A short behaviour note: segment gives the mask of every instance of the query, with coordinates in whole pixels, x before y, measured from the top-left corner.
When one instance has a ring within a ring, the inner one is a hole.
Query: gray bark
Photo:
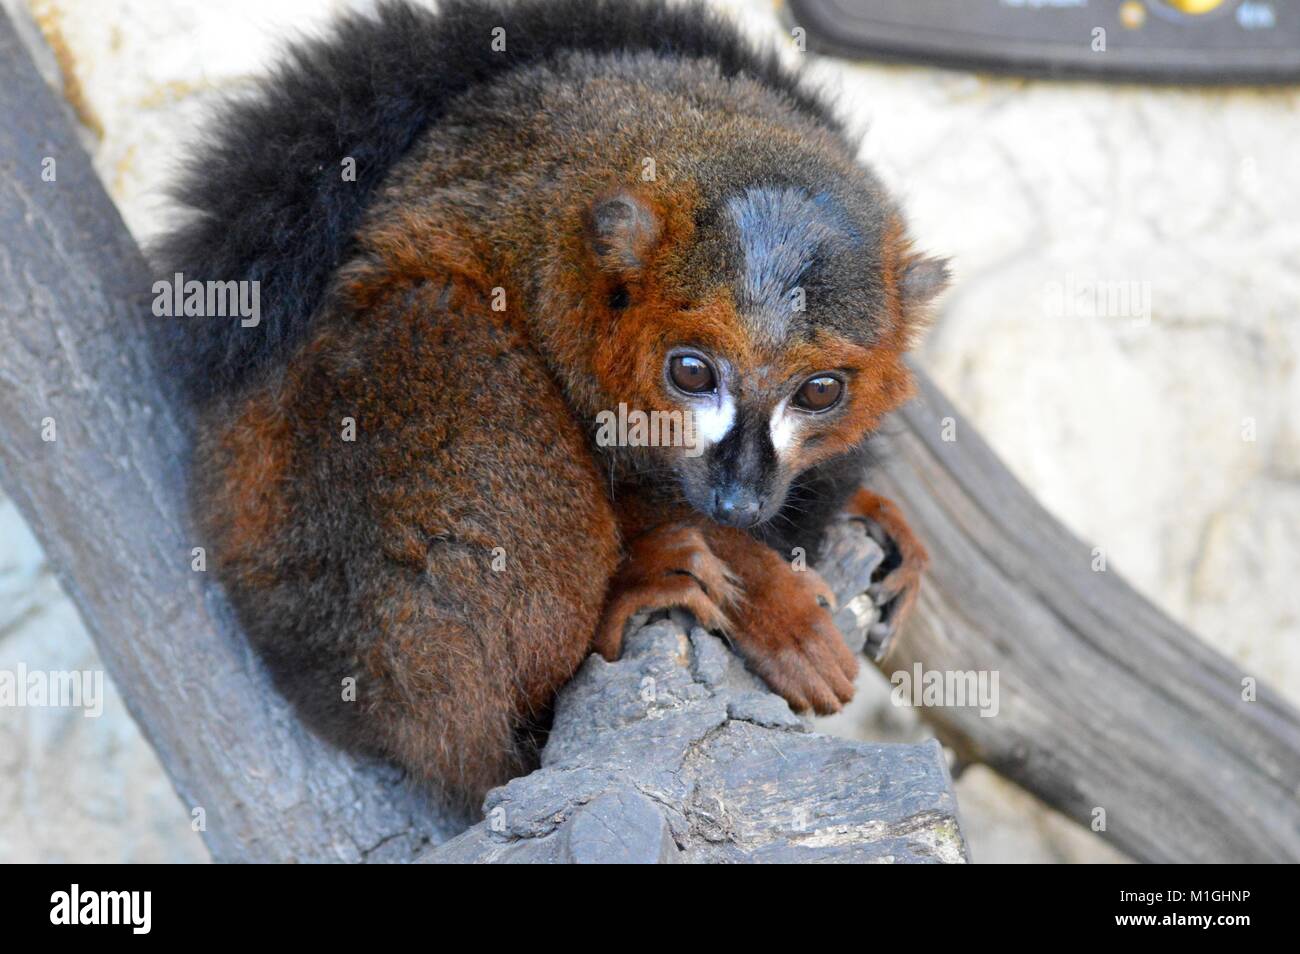
[[[632,863],[962,862],[968,860],[947,768],[938,742],[915,745],[861,743],[815,734],[731,654],[721,640],[675,616],[643,627],[627,637],[622,658],[613,664],[593,655],[561,694],[540,769],[488,794],[485,821],[427,854],[423,860],[433,863]]]

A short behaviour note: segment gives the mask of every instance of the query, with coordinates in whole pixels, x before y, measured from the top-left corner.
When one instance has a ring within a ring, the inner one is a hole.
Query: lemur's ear
[[[592,250],[604,270],[621,273],[636,272],[647,266],[650,257],[661,236],[662,226],[660,218],[646,200],[628,190],[619,190],[599,198],[590,208],[587,217],[587,225]]]
[[[903,263],[900,279],[900,288],[905,308],[912,309],[925,305],[947,287],[950,278],[949,261],[943,258],[935,258],[913,255]]]

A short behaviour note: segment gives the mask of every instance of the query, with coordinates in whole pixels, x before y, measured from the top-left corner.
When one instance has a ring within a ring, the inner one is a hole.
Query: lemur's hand
[[[740,605],[734,610],[735,624],[730,636],[753,670],[797,712],[812,710],[821,716],[839,711],[853,696],[858,663],[833,620],[835,597],[821,576],[811,568],[796,570],[775,551],[745,536],[748,545],[758,549],[739,560],[728,551],[729,563],[742,579],[745,589]]]
[[[879,611],[879,620],[872,628],[872,636],[885,645],[897,633],[913,608],[919,591],[920,582],[929,561],[928,554],[893,502],[865,489],[860,489],[849,501],[845,511],[853,518],[863,522],[869,534],[884,550],[885,558],[875,573],[868,591]]]
[[[603,618],[598,628],[594,649],[611,662],[620,656],[625,631],[636,618],[656,610],[677,607],[688,609],[705,629],[727,631],[731,628],[726,608],[735,602],[738,592],[736,581],[724,563],[714,555],[701,531],[686,523],[671,523],[648,532],[634,540],[621,568],[611,583]]]
[[[645,533],[634,541],[624,564],[615,579],[594,648],[609,660],[618,657],[625,631],[637,616],[674,605],[690,610],[703,627],[723,632],[762,679],[797,711],[836,712],[853,696],[858,663],[832,620],[833,594],[815,570],[796,571],[776,551],[741,531],[710,524],[673,523]]]

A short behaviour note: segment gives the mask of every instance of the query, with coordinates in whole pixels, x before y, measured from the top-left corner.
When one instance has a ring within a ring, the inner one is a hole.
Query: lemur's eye
[[[793,403],[802,409],[815,412],[824,411],[834,406],[841,398],[843,391],[843,384],[838,378],[827,375],[818,375],[807,380],[794,395]]]
[[[669,373],[673,384],[682,391],[688,394],[702,394],[716,390],[716,377],[711,366],[702,358],[688,353],[673,357],[670,362]]]

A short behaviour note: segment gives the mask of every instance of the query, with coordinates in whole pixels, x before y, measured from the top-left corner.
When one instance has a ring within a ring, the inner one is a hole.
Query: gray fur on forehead
[[[775,341],[785,340],[799,314],[798,290],[817,262],[833,255],[837,247],[847,249],[861,245],[861,239],[842,211],[827,194],[812,196],[800,188],[752,187],[726,201],[726,211],[739,245],[739,272],[734,279],[735,303],[766,336]]]
[[[750,186],[728,196],[722,203],[721,224],[730,247],[728,279],[738,311],[756,334],[775,344],[806,336],[818,327],[867,341],[874,336],[870,317],[883,302],[879,277],[878,229],[872,224],[862,228],[833,194],[792,185]]]

